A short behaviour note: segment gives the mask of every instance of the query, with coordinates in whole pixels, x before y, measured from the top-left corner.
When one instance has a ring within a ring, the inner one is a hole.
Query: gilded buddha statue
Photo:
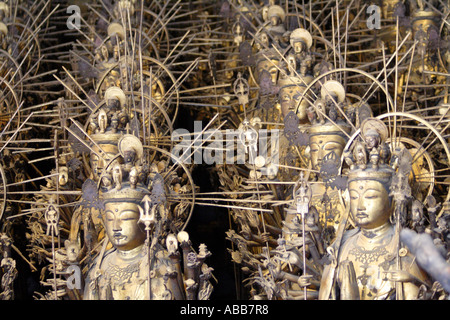
[[[101,251],[89,266],[84,293],[84,300],[208,300],[213,289],[209,281],[212,269],[206,265],[205,260],[210,254],[205,245],[201,244],[197,254],[192,248],[188,233],[182,230],[176,235],[172,233],[177,229],[175,218],[171,213],[170,206],[166,197],[167,188],[163,176],[155,166],[149,166],[145,164],[146,153],[140,139],[131,134],[124,134],[117,143],[120,161],[111,163],[105,167],[98,183],[93,184],[96,190],[99,185],[98,199],[100,203],[100,212],[106,235]],[[180,244],[182,254],[178,249]]]
[[[106,246],[90,266],[86,282],[84,300],[148,300],[185,299],[182,274],[176,252],[178,244],[173,235],[165,235],[163,231],[164,225],[169,218],[168,209],[164,201],[164,196],[160,194],[164,189],[162,177],[156,174],[150,175],[150,171],[143,165],[143,147],[138,138],[127,133],[120,140],[118,145],[123,164],[116,163],[113,168],[105,168],[104,175],[114,179],[101,179],[102,183],[100,188],[99,197],[103,204],[101,214],[108,241],[113,245],[109,251]],[[167,250],[163,245],[160,240],[166,237]]]
[[[314,106],[314,113],[311,117],[311,110],[307,111],[310,115],[311,126],[308,131],[309,139],[309,155],[311,168],[318,173],[326,169],[324,165],[326,160],[333,160],[334,167],[339,166],[338,162],[342,154],[352,128],[350,123],[340,116],[336,109],[338,103],[344,111],[345,95],[345,91],[342,85],[338,81],[330,80],[323,85],[321,99],[318,100]],[[311,183],[312,192],[311,205],[315,207],[319,213],[319,219],[321,227],[324,233],[323,238],[327,245],[333,239],[344,210],[338,188],[329,188],[323,180],[321,174],[317,174],[317,180]]]
[[[109,87],[105,92],[103,101],[99,104],[98,109],[93,112],[86,123],[87,128],[86,133],[90,136],[85,144],[89,145],[88,151],[83,158],[86,167],[90,173],[89,178],[97,183],[100,180],[105,183],[108,181],[109,175],[103,175],[105,167],[114,165],[124,163],[123,158],[115,156],[119,153],[118,145],[119,139],[130,129],[130,118],[126,110],[126,97],[123,91],[118,87]],[[104,236],[104,230],[101,219],[99,217],[99,208],[86,203],[76,208],[72,217],[70,233],[68,239],[71,244],[77,246],[82,242],[80,252],[86,250],[90,255],[92,250],[95,250],[96,245]],[[72,150],[75,152],[81,151],[79,143],[72,143]],[[75,136],[76,132],[71,131],[72,135],[69,139],[75,141]],[[80,241],[81,235],[84,235],[84,241]],[[110,178],[112,184],[112,175]]]
[[[267,17],[269,24],[266,29],[268,33],[270,33],[273,40],[275,42],[279,45],[283,41],[283,37],[286,32],[284,25],[286,14],[285,10],[281,6],[277,5],[272,5],[268,7],[267,13]]]
[[[101,215],[107,238],[114,248],[100,254],[91,267],[87,278],[84,296],[84,300],[122,300],[161,299],[163,294],[160,288],[164,288],[163,275],[170,261],[167,255],[159,247],[156,252],[152,268],[149,268],[147,249],[144,245],[146,241],[146,234],[145,229],[140,222],[140,204],[145,196],[151,195],[145,181],[136,181],[130,167],[135,168],[142,159],[142,147],[137,140],[124,136],[127,140],[127,144],[135,142],[122,152],[130,161],[122,165],[116,163],[108,175],[114,179],[100,179],[103,183],[100,191],[100,197],[104,207],[101,211]],[[151,288],[149,288],[149,279],[151,283]],[[104,168],[108,172],[109,168]]]
[[[327,251],[331,254],[330,264],[325,265],[320,287],[319,299],[362,300],[408,299],[416,299],[420,285],[427,283],[427,276],[415,263],[414,258],[406,248],[401,247],[399,239],[398,225],[394,226],[390,220],[394,212],[393,183],[396,172],[390,162],[382,161],[383,156],[374,150],[383,150],[384,139],[376,139],[380,142],[370,149],[367,145],[367,153],[372,155],[366,158],[364,165],[355,164],[348,173],[349,213],[357,227],[344,232],[342,238],[338,238]],[[384,135],[379,131],[379,138]]]

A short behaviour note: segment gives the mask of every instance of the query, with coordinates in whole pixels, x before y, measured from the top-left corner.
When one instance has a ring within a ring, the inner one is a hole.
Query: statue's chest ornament
[[[110,279],[115,282],[120,284],[126,282],[131,283],[130,279],[131,279],[134,273],[138,273],[140,269],[140,261],[137,262],[123,267],[110,263],[109,265],[106,274],[108,274]]]

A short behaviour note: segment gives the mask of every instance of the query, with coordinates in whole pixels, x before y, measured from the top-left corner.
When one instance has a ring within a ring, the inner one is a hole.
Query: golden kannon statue
[[[123,158],[123,164],[115,163],[111,169],[106,167],[101,178],[102,184],[99,197],[103,204],[101,215],[107,238],[113,247],[99,254],[91,266],[86,281],[84,300],[151,300],[174,299],[182,297],[181,290],[177,282],[170,281],[170,275],[176,271],[167,250],[155,240],[150,247],[149,231],[158,217],[167,217],[167,210],[163,203],[144,210],[142,202],[148,200],[152,193],[148,185],[148,174],[142,167],[143,148],[138,139],[132,135],[124,135],[119,142],[118,147]],[[112,179],[102,179],[105,177],[112,177]],[[141,214],[146,210],[146,215]]]
[[[101,174],[98,182],[93,183],[95,189],[99,188],[98,194],[99,210],[106,236],[100,252],[88,266],[83,299],[88,300],[188,300],[208,299],[212,291],[212,287],[209,281],[212,269],[203,262],[210,254],[205,245],[201,244],[198,253],[193,250],[188,233],[178,228],[170,211],[170,206],[166,197],[167,188],[163,177],[164,173],[155,171],[155,167],[146,165],[146,154],[140,139],[131,134],[123,134],[117,144],[119,155],[106,166]],[[179,251],[179,244],[182,248],[183,260]]]
[[[345,92],[341,84],[335,81],[328,81],[323,86],[322,95],[322,99],[318,100],[314,106],[316,117],[312,120],[311,125],[308,131],[309,139],[309,156],[311,165],[311,169],[318,173],[324,169],[324,161],[332,155],[336,161],[339,161],[342,154],[352,128],[350,124],[342,117],[336,117],[332,116],[333,110],[338,102],[342,107],[345,100]],[[344,210],[339,193],[338,189],[328,187],[324,182],[320,174],[316,174],[318,180],[311,184],[312,191],[311,206],[315,207],[319,213],[319,221],[324,232],[324,239],[327,244],[333,239]]]
[[[167,299],[170,294],[165,285],[164,275],[170,271],[171,263],[167,253],[162,247],[156,249],[151,267],[149,265],[147,249],[144,245],[146,238],[146,234],[140,222],[140,215],[139,204],[148,192],[147,188],[140,186],[132,188],[129,183],[124,183],[120,191],[112,190],[112,194],[104,193],[105,205],[102,217],[108,238],[114,248],[98,258],[87,278],[84,296],[85,300],[97,299],[102,300],[134,300]]]
[[[377,139],[378,143],[371,148],[366,144],[370,157],[366,157],[364,163],[354,165],[348,175],[349,207],[349,213],[357,227],[346,232],[327,249],[331,258],[330,263],[325,266],[320,287],[319,299],[362,300],[407,299],[416,299],[421,284],[427,283],[427,276],[414,261],[414,257],[399,242],[399,227],[391,222],[394,211],[394,202],[392,190],[395,172],[394,168],[383,161],[380,153],[374,151],[382,149],[383,140]]]

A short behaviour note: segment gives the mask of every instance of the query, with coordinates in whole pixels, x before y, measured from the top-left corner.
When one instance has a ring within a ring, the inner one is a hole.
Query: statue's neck
[[[126,262],[130,262],[140,258],[143,249],[143,245],[141,245],[133,249],[129,250],[126,251],[117,249],[117,259]]]
[[[393,233],[393,227],[390,222],[386,222],[386,223],[378,227],[369,229],[365,229],[361,228],[361,235],[360,240],[363,242],[367,243],[378,244],[390,238]]]

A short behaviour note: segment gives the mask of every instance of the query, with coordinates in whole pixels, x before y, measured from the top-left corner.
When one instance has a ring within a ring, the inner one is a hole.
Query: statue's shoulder
[[[96,270],[97,270],[99,264],[102,264],[106,261],[104,260],[108,260],[111,254],[117,250],[114,248],[112,248],[106,251],[105,251],[103,255],[100,254],[95,257],[88,267],[88,274],[90,274]]]
[[[340,245],[343,246],[347,243],[351,241],[356,235],[360,233],[360,229],[358,228],[353,228],[355,229],[351,229],[344,231]],[[333,242],[332,246],[335,248],[337,246],[337,242]]]
[[[351,229],[347,230],[344,232],[342,241],[347,241],[351,238],[355,236],[361,232],[360,228],[353,228],[355,229]]]

